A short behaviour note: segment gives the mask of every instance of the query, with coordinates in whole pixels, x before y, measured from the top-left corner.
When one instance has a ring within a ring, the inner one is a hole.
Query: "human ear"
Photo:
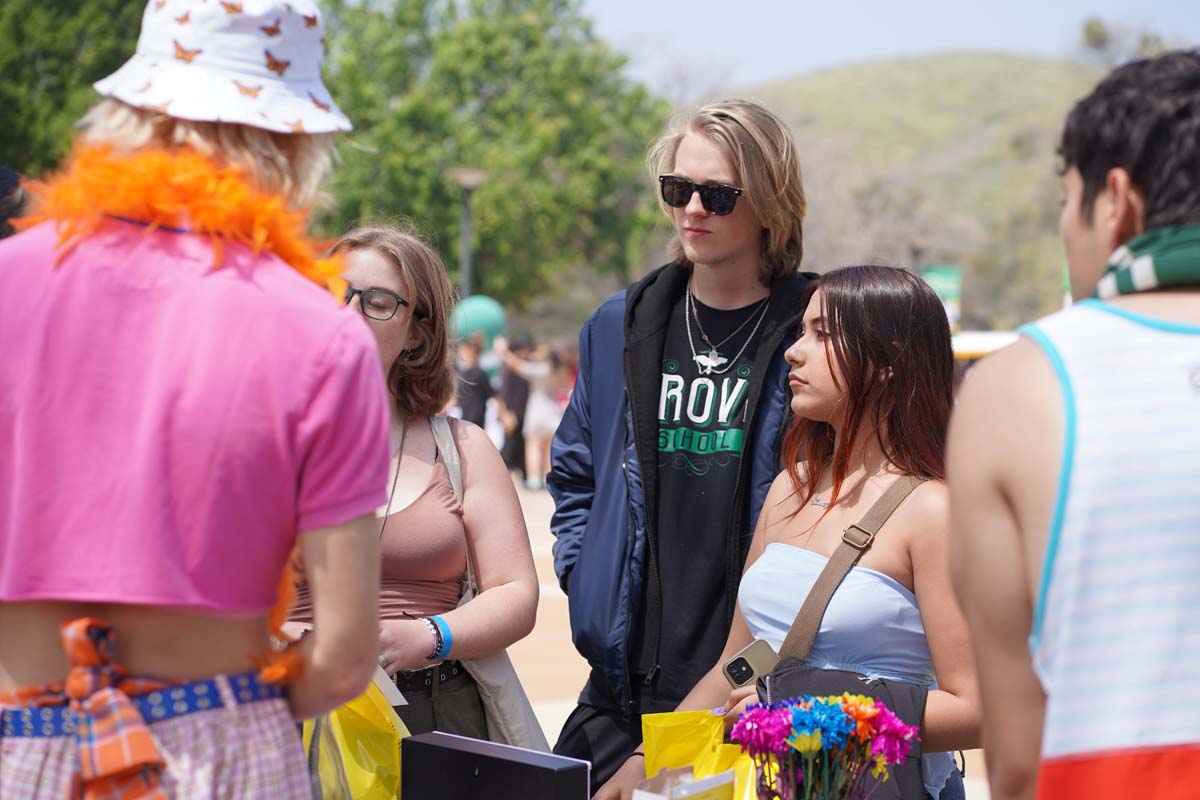
[[[1109,170],[1106,176],[1103,194],[1104,203],[1102,209],[1098,201],[1096,210],[1099,224],[1103,225],[1112,250],[1144,232],[1145,228],[1145,201],[1141,192],[1133,185],[1130,175],[1124,168],[1117,167]]]

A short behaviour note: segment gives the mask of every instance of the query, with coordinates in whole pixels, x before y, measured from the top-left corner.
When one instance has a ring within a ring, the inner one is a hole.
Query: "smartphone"
[[[733,688],[738,688],[746,685],[772,670],[778,661],[778,656],[766,640],[756,640],[725,662],[721,671]]]

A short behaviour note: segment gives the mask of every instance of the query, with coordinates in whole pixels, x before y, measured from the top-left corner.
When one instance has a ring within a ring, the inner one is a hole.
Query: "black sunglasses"
[[[718,183],[697,184],[687,179],[670,175],[660,175],[659,179],[662,199],[669,206],[675,208],[684,208],[689,202],[694,192],[698,192],[705,211],[717,216],[724,216],[732,213],[738,196],[742,193],[741,189]]]
[[[378,289],[370,289],[364,290],[347,287],[345,301],[347,305],[354,299],[355,295],[361,295],[360,308],[363,314],[370,318],[382,321],[390,320],[397,312],[401,306],[412,308],[411,304],[403,298],[389,291]],[[419,319],[425,316],[421,311],[414,309],[413,316]]]

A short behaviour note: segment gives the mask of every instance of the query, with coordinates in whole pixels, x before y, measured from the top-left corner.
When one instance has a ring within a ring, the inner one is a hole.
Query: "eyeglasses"
[[[660,175],[659,179],[662,199],[669,207],[682,208],[687,206],[694,192],[699,192],[702,205],[707,212],[717,216],[730,215],[734,210],[737,198],[743,192],[739,188],[717,183],[697,184],[684,178],[670,175]]]
[[[403,298],[391,292],[380,289],[370,289],[364,290],[347,287],[345,301],[347,305],[354,299],[355,295],[360,295],[360,308],[364,316],[375,320],[386,321],[393,318],[401,306],[412,308],[411,304]],[[425,316],[423,312],[413,309],[413,316],[419,319]]]

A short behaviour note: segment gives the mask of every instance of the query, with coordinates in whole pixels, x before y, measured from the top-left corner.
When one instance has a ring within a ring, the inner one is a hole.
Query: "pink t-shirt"
[[[279,576],[297,533],[346,522],[385,504],[388,465],[386,392],[375,342],[361,317],[271,254],[256,257],[242,245],[225,245],[222,266],[215,270],[209,238],[114,221],[75,247],[57,267],[54,226],[46,223],[0,243],[0,601],[56,600],[145,604],[231,614],[256,614],[273,606]]]

